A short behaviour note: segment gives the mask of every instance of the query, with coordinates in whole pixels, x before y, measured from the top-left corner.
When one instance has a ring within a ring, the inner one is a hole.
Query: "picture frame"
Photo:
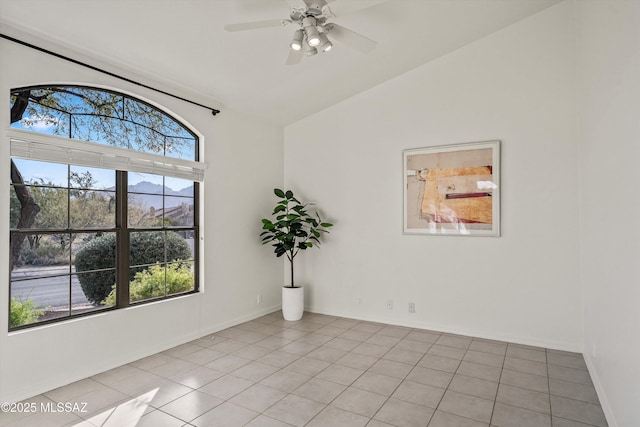
[[[485,141],[438,146],[403,150],[404,212],[403,233],[408,234],[465,236],[500,236],[500,140]]]

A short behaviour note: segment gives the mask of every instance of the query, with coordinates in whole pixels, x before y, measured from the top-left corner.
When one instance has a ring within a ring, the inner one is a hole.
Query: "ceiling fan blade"
[[[369,53],[377,46],[377,42],[351,30],[335,23],[329,23],[324,26],[325,31],[336,40],[363,53]]]
[[[305,1],[303,0],[286,0],[290,8],[297,9],[303,8],[303,9],[307,7]]]
[[[251,22],[232,24],[228,24],[224,26],[224,30],[231,32],[251,30],[265,28],[280,27],[284,27],[291,23],[292,21],[288,19],[274,19],[268,20]]]
[[[301,62],[303,56],[303,52],[302,50],[298,51],[291,49],[290,48],[289,54],[285,63],[287,65],[295,65]]]
[[[340,17],[353,13],[361,11],[385,2],[387,0],[363,0],[351,1],[323,0],[329,5],[330,9],[335,16]]]

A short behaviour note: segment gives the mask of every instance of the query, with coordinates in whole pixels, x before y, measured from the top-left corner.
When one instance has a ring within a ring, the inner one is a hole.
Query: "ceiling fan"
[[[318,51],[325,52],[329,51],[334,46],[329,37],[334,39],[363,53],[368,53],[374,49],[377,43],[373,40],[340,25],[327,21],[335,16],[327,4],[336,0],[287,0],[290,7],[289,19],[278,19],[232,24],[225,25],[225,30],[231,32],[242,31],[281,26],[285,27],[291,24],[297,27],[293,34],[292,40],[290,44],[290,51],[286,61],[287,66],[297,64],[301,61],[303,55],[310,56],[316,55]]]

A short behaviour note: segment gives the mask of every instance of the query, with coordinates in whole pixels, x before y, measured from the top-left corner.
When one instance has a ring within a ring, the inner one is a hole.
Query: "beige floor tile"
[[[345,351],[322,345],[324,346],[319,347],[306,355],[306,357],[324,361],[324,362],[333,363],[348,353]]]
[[[441,334],[430,332],[426,332],[414,330],[405,336],[406,339],[425,343],[429,343],[433,344],[438,340]]]
[[[409,328],[390,326],[386,326],[376,333],[378,334],[402,339],[411,332],[411,329]]]
[[[487,353],[504,356],[506,353],[507,345],[506,343],[492,342],[484,340],[478,339],[474,339],[469,347],[469,350],[477,351]]]
[[[461,362],[458,360],[445,357],[427,354],[418,362],[418,366],[420,366],[443,371],[453,373],[455,373],[457,369]]]
[[[382,358],[404,363],[412,365],[416,365],[420,361],[424,355],[423,353],[400,348],[394,347],[385,354]]]
[[[473,419],[480,422],[489,423],[491,419],[494,403],[493,401],[455,392],[448,390],[445,394],[440,404],[437,409],[453,414]]]
[[[366,372],[358,378],[352,385],[353,387],[383,395],[384,396],[390,396],[398,387],[402,381],[402,379],[397,378],[372,372]]]
[[[274,350],[278,349],[294,341],[292,340],[277,336],[270,336],[256,343],[256,345],[260,346]]]
[[[287,394],[283,392],[260,384],[255,384],[233,397],[230,401],[235,404],[260,413],[264,411],[281,399]]]
[[[318,414],[326,405],[298,396],[292,395],[288,395],[269,408],[263,415],[297,426],[303,426]]]
[[[240,427],[245,425],[259,415],[258,413],[236,405],[230,402],[225,402],[192,421],[191,424],[197,427]]]
[[[551,419],[550,415],[508,405],[499,402],[496,403],[491,423],[497,427],[551,427]]]
[[[549,383],[550,387],[550,393],[553,395],[567,398],[592,403],[599,404],[599,400],[597,394],[593,385],[589,385],[555,379],[551,378]]]
[[[346,339],[361,342],[363,342],[370,338],[373,334],[374,333],[369,333],[355,330],[351,329],[338,336],[338,338]]]
[[[347,411],[334,407],[328,406],[319,413],[311,422],[305,426],[309,427],[358,427],[365,426],[369,422],[370,418],[366,417]]]
[[[331,403],[331,405],[344,410],[356,413],[363,416],[372,417],[377,412],[387,399],[387,397],[374,393],[352,387],[347,389]]]
[[[354,353],[380,358],[392,348],[389,346],[385,346],[363,342],[352,350],[352,353]]]
[[[403,381],[392,396],[393,398],[420,405],[426,406],[433,409],[437,408],[445,392],[445,389],[409,381]]]
[[[273,351],[272,349],[258,345],[252,344],[237,350],[230,354],[240,357],[251,360],[255,360],[260,358]]]
[[[328,367],[317,375],[317,378],[335,382],[339,384],[346,385],[350,385],[360,377],[365,371],[361,369],[357,369],[351,367],[333,364]]]
[[[196,390],[168,403],[160,408],[159,409],[164,412],[171,415],[176,418],[188,422],[202,415],[213,408],[223,403],[223,400],[200,391]]]
[[[291,424],[285,423],[281,421],[262,415],[260,415],[249,422],[245,427],[291,427]]]
[[[346,351],[347,352],[352,350],[356,347],[362,342],[338,337],[336,337],[325,344],[323,346],[334,348],[340,350]]]
[[[395,346],[402,339],[395,337],[391,337],[386,335],[382,335],[378,333],[375,334],[365,341],[367,343],[385,346],[390,347]]]
[[[211,362],[206,364],[205,367],[218,371],[228,373],[233,371],[251,362],[251,360],[233,355],[226,355]]]
[[[417,366],[404,378],[411,381],[446,389],[451,381],[454,374],[438,370]]]
[[[490,400],[495,400],[498,389],[498,383],[472,377],[456,374],[449,385],[449,390]]]
[[[507,349],[506,356],[538,362],[546,363],[546,352],[542,349],[538,349],[528,348],[521,346],[509,344]]]
[[[298,339],[297,341],[313,345],[320,346],[324,344],[333,339],[333,337],[326,335],[316,333],[318,332],[314,332],[306,335]]]
[[[347,331],[349,329],[340,328],[329,325],[326,325],[319,329],[314,332],[316,333],[333,337],[336,337],[343,333]]]
[[[279,369],[273,366],[266,364],[254,361],[235,370],[230,373],[234,376],[248,380],[254,383],[258,382],[278,371]]]
[[[352,367],[353,368],[365,370],[369,369],[372,365],[378,361],[379,359],[375,357],[359,354],[353,353],[349,353],[344,356],[336,361],[335,363],[339,365]]]
[[[463,360],[460,364],[456,372],[456,373],[476,378],[497,382],[500,380],[501,376],[502,369],[500,368],[468,361]]]
[[[352,328],[352,330],[360,331],[374,334],[384,328],[384,325],[380,324],[376,324],[367,322],[362,322]]]
[[[435,343],[427,352],[427,354],[437,356],[445,357],[460,360],[462,360],[464,356],[467,351],[465,348],[451,347],[442,345]]]
[[[532,361],[510,357],[505,357],[504,364],[503,368],[542,376],[548,376],[546,363]]]
[[[319,346],[298,341],[295,341],[282,347],[280,350],[281,351],[294,354],[301,356],[305,355],[316,349]]]
[[[516,387],[505,384],[500,384],[496,400],[499,402],[518,407],[531,410],[542,413],[550,414],[550,397],[548,393],[543,393]]]
[[[310,379],[312,377],[291,371],[284,371],[282,370],[275,373],[261,381],[263,385],[277,389],[287,393],[291,392]]]
[[[470,345],[472,341],[472,338],[463,336],[447,334],[442,334],[435,343],[436,344],[445,346],[461,348],[466,350]]]
[[[436,411],[427,427],[489,427],[489,424],[476,421],[471,419],[440,411]]]
[[[191,388],[196,389],[201,387],[225,375],[225,373],[204,367],[200,367],[173,378],[171,379],[173,381]]]
[[[411,371],[415,366],[403,363],[385,359],[380,359],[369,368],[369,371],[401,379],[404,379]]]
[[[87,378],[47,392],[43,395],[55,402],[65,402],[70,401],[77,397],[95,390],[106,386],[90,378]]]
[[[283,370],[296,372],[300,374],[306,375],[311,377],[316,375],[328,367],[331,363],[320,360],[307,357],[302,357],[297,360],[286,366]]]
[[[151,373],[169,379],[183,374],[189,371],[198,367],[199,365],[180,359],[175,359],[173,360],[148,370]]]
[[[607,422],[600,405],[574,400],[552,395],[551,398],[551,407],[552,415],[558,417],[576,421],[600,427],[607,427]]]
[[[181,359],[198,365],[204,365],[225,355],[224,353],[209,349],[210,348],[200,348],[200,349],[196,351],[181,357]]]
[[[254,384],[251,381],[230,375],[226,375],[200,388],[199,390],[206,393],[224,400],[227,400]]]
[[[332,401],[345,390],[347,386],[313,377],[312,379],[303,384],[291,393],[299,396],[325,404],[329,403]]]
[[[190,343],[186,343],[181,345],[174,347],[163,352],[161,352],[165,354],[175,358],[181,358],[184,356],[197,351],[201,349],[201,347]]]
[[[587,370],[586,364],[582,355],[578,353],[573,353],[559,352],[551,350],[547,352],[547,359],[549,364],[579,369]]]
[[[511,370],[503,369],[500,379],[500,383],[502,383],[539,392],[548,392],[549,388],[548,383],[548,378],[544,376],[540,376]]]
[[[400,349],[407,350],[424,354],[429,350],[433,343],[425,342],[411,340],[405,338],[396,344],[395,348]]]
[[[548,373],[550,378],[583,384],[588,385],[593,385],[589,374],[586,370],[560,366],[554,365],[548,365]]]
[[[462,360],[466,361],[481,364],[493,366],[498,368],[502,368],[505,359],[504,355],[500,354],[496,354],[473,350],[469,349]],[[505,350],[506,352],[506,345]]]
[[[384,405],[377,413],[374,418],[398,427],[405,427],[424,426],[428,424],[435,410],[423,406],[391,398]]]
[[[297,355],[276,350],[258,359],[256,361],[280,368],[282,368],[288,365],[301,357]]]

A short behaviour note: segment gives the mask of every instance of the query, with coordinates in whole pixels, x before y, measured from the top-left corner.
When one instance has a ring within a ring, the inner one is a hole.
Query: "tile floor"
[[[355,427],[359,426],[500,427],[607,427],[606,421],[582,356],[578,354],[428,331],[307,313],[300,322],[287,322],[276,312],[26,400],[48,411],[31,414],[1,414],[0,426],[149,426],[153,427],[172,426],[288,426]],[[57,402],[83,405],[70,412],[52,412]]]

